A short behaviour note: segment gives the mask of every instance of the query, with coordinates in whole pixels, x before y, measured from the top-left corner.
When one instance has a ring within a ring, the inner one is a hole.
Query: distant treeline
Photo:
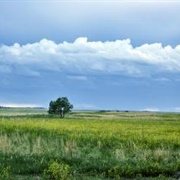
[[[131,112],[128,110],[100,110],[96,112],[102,113],[105,112]]]

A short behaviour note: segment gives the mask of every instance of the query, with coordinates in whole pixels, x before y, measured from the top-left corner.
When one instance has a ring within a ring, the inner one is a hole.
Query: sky
[[[0,105],[7,106],[35,107],[36,106],[48,107],[49,102],[60,97],[68,97],[69,101],[74,105],[74,109],[85,109],[130,110],[167,111],[180,112],[180,23],[179,19],[180,15],[180,1],[162,0],[153,1],[147,0],[138,1],[134,0],[130,1],[124,0],[94,0],[90,1],[86,0],[82,1],[72,0],[61,1],[37,0],[0,0]]]

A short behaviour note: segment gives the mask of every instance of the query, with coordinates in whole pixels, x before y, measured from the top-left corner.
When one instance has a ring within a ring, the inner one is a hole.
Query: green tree
[[[70,112],[73,107],[72,103],[71,105],[67,97],[59,97],[58,99],[54,101],[50,101],[49,106],[49,108],[48,113],[50,114],[54,114],[58,115],[62,118],[64,118],[64,115],[69,112]]]

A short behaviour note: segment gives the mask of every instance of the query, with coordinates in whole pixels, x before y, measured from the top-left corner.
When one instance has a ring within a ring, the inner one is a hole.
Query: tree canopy
[[[73,107],[72,103],[71,105],[67,97],[58,97],[60,98],[56,98],[58,99],[54,101],[50,101],[49,106],[49,108],[48,113],[51,114],[59,115],[62,119],[66,113],[70,112]]]

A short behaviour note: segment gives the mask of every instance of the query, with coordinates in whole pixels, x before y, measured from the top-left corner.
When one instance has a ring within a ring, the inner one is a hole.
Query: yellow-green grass
[[[22,116],[24,117],[14,116],[0,117],[0,171],[4,172],[6,170],[14,176],[29,175],[33,175],[44,177],[44,174],[54,161],[61,167],[67,165],[70,169],[71,178],[82,177],[96,177],[104,179],[109,178],[119,179],[122,177],[132,178],[130,177],[155,177],[162,176],[168,178],[173,177],[180,169],[180,122],[178,114],[164,114],[142,113],[101,112],[80,112],[69,114],[64,120],[57,117],[43,116]]]

